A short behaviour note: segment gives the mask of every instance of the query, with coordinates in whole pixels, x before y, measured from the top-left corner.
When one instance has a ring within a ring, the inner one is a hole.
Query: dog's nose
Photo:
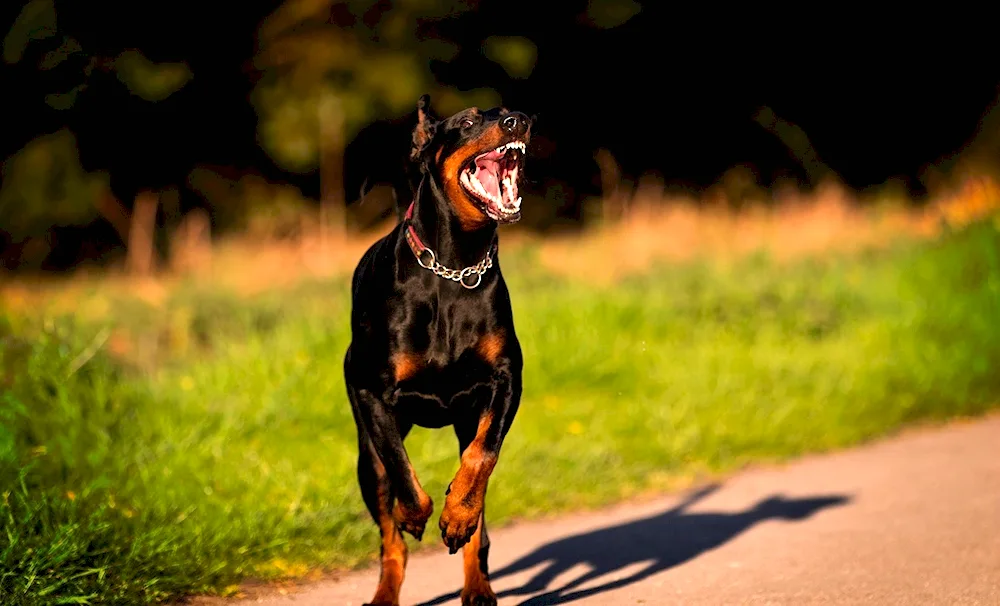
[[[530,121],[525,115],[519,112],[513,112],[504,117],[501,121],[501,126],[504,131],[517,136],[523,136],[527,130]]]

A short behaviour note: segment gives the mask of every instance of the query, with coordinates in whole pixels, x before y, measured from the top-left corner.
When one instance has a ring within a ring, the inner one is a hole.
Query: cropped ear
[[[413,131],[410,157],[412,161],[417,161],[421,153],[433,137],[437,126],[437,120],[430,106],[430,98],[428,94],[424,94],[419,99],[417,103],[417,124]]]

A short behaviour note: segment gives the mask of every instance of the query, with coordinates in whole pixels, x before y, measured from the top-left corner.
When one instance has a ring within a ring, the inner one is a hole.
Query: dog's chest
[[[397,408],[419,425],[434,426],[450,422],[451,415],[475,404],[478,399],[489,396],[495,367],[505,351],[508,333],[489,318],[471,313],[431,313],[433,306],[422,307],[417,306],[403,321],[398,323],[390,358],[392,391]]]
[[[465,411],[482,406],[484,399],[488,400],[492,391],[493,367],[473,348],[466,351],[456,359],[434,357],[418,352],[395,354],[392,361],[395,378],[388,400],[398,412],[415,424],[425,427],[439,427],[453,423],[456,417],[463,415]]]
[[[503,351],[507,334],[499,325],[490,302],[470,300],[446,301],[427,299],[409,301],[393,310],[390,321],[391,353],[395,355],[405,355],[417,366],[424,368],[450,369],[456,365],[477,361],[492,366]]]
[[[413,340],[406,344],[400,344],[391,355],[391,364],[395,381],[398,384],[420,378],[439,384],[455,385],[463,388],[467,384],[489,379],[493,369],[505,346],[505,331],[499,330],[472,333],[454,341],[430,340],[430,347],[420,347],[420,340]]]

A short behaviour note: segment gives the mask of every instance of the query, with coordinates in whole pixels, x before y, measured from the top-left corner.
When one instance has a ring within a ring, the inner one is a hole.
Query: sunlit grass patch
[[[342,360],[349,337],[347,279],[308,280],[296,287],[247,296],[192,280],[145,298],[94,288],[76,296],[76,313],[21,306],[0,319],[0,603],[142,604],[194,592],[229,592],[241,579],[303,577],[315,570],[367,563],[377,551],[377,530],[361,503],[355,480],[356,434],[343,387]],[[934,242],[903,242],[881,249],[780,262],[767,253],[655,266],[600,287],[540,269],[538,246],[529,244],[502,254],[526,359],[524,400],[490,487],[489,514],[492,523],[609,503],[701,474],[853,444],[912,422],[976,414],[994,406],[1000,393],[1000,324],[1000,230],[987,220]],[[440,511],[445,487],[458,466],[456,441],[449,431],[416,430],[406,442],[420,477]],[[423,542],[436,545],[440,537],[429,531]]]

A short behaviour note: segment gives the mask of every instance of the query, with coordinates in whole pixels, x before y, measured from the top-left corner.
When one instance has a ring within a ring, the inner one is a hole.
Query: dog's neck
[[[497,236],[497,222],[488,219],[482,227],[470,231],[463,228],[444,192],[435,179],[425,176],[417,188],[411,222],[423,244],[432,250],[438,262],[449,268],[458,270],[478,264],[493,247]]]

